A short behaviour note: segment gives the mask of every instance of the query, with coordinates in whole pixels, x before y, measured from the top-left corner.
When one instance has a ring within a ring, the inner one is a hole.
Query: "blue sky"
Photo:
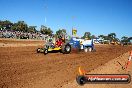
[[[70,35],[71,33],[72,27],[76,28],[78,31],[77,35],[81,36],[86,32],[91,32],[91,34],[93,34],[97,36],[101,34],[106,35],[109,33],[114,32],[118,35],[116,36],[120,38],[125,35],[129,37],[132,36],[132,0],[0,0],[0,20],[9,20],[13,22],[18,22],[16,21],[22,20],[26,22],[27,24],[37,26],[38,31],[39,30],[41,25],[45,25],[51,28],[54,32],[54,33],[60,28],[68,29],[66,30]],[[45,20],[46,17],[46,22]]]

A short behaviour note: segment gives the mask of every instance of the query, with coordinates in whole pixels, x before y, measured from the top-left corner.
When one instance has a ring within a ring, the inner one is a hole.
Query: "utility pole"
[[[46,19],[47,9],[46,0],[44,2],[44,11],[45,13],[44,16],[45,14],[44,21],[46,27],[47,17]]]

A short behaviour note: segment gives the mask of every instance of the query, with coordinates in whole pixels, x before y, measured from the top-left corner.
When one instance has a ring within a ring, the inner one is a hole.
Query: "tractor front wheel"
[[[48,54],[48,49],[44,49],[44,55]]]

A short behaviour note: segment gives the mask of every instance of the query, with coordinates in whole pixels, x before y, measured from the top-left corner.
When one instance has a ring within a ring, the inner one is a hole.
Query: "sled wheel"
[[[38,54],[40,52],[40,48],[39,48],[36,50]]]
[[[88,51],[91,52],[92,52],[92,47],[88,47]]]
[[[88,48],[86,46],[84,49],[84,52],[88,52]]]

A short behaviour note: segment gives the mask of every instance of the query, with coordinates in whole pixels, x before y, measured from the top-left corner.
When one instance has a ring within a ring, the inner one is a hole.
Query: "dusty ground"
[[[129,64],[127,69],[122,69],[122,67],[117,63],[119,62],[124,68],[126,63],[127,63],[129,55],[129,53],[123,53],[125,54],[121,55],[118,57],[114,59],[109,61],[110,62],[103,64],[105,65],[100,66],[97,68],[89,72],[86,73],[89,74],[128,74],[132,75],[132,61],[130,62],[130,66]],[[78,85],[75,79],[73,82],[69,82],[69,83],[64,85],[63,88],[132,88],[132,82],[131,82],[127,84],[86,84],[82,86]],[[131,78],[132,80],[132,77]]]
[[[34,46],[43,45],[44,43],[44,41],[38,40],[34,40],[28,39],[29,40],[24,39],[22,40],[16,39],[18,40],[14,39],[4,39],[0,38],[0,47],[17,47],[30,46]]]
[[[73,53],[65,55],[64,55],[60,53],[51,53],[47,55],[46,56],[41,53],[36,53],[36,49],[42,44],[43,44],[43,41],[37,41],[29,40],[31,41],[25,40],[27,41],[21,40],[23,41],[17,40],[11,40],[5,39],[7,40],[0,39],[0,84],[0,88],[22,88],[20,87],[27,88],[59,88],[64,86],[65,85],[74,81],[76,77],[77,71],[79,66],[85,67],[87,71],[90,71],[97,68],[98,67],[103,65],[109,61],[131,50],[132,50],[132,46],[124,46],[126,47],[107,45],[96,45],[96,48],[97,52],[87,53],[79,52],[81,53]],[[16,45],[19,44],[18,46]]]

